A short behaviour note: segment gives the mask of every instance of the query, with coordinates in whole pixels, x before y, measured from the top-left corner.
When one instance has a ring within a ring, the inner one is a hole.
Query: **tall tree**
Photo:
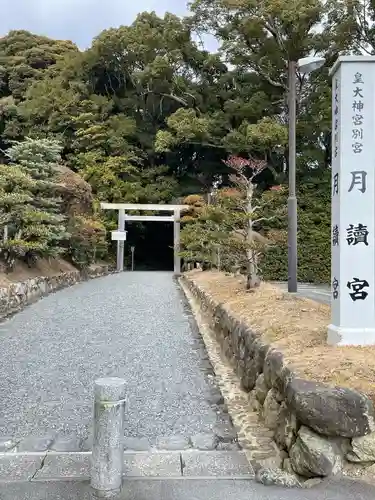
[[[26,260],[30,265],[37,257],[57,256],[65,252],[62,242],[68,238],[64,222],[66,217],[61,214],[61,205],[62,201],[59,195],[61,188],[56,182],[56,165],[60,160],[61,146],[55,141],[29,139],[14,145],[8,149],[7,154],[12,162],[10,166],[3,166],[4,170],[14,167],[14,173],[20,172],[27,178],[30,195],[27,199],[27,205],[20,212],[22,216],[22,224],[14,225],[11,237],[17,246],[24,246]],[[10,242],[8,238],[8,247]]]

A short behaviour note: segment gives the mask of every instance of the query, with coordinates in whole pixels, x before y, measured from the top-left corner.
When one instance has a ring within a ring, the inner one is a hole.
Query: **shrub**
[[[106,240],[106,230],[103,224],[98,220],[91,217],[87,217],[80,215],[70,219],[69,226],[70,237],[69,242],[69,256],[73,263],[75,265],[81,268],[86,267],[103,258],[104,258],[108,250],[108,244]]]

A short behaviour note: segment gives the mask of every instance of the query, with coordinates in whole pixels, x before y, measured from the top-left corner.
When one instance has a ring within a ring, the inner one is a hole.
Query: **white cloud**
[[[167,10],[181,16],[187,12],[186,0],[109,0],[105,1],[101,0],[2,0],[1,9],[4,15],[0,17],[0,36],[5,35],[8,31],[16,29],[24,29],[56,38],[71,39],[83,48],[89,46],[93,37],[99,34],[103,29],[131,23],[139,12],[155,10],[159,15],[163,15]]]

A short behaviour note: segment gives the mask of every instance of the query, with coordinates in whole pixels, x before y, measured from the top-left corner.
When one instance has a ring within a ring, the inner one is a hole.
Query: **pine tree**
[[[33,179],[16,166],[0,165],[0,225],[3,229],[2,240],[0,244],[0,254],[5,263],[8,270],[12,268],[17,257],[24,257],[28,249],[30,249],[30,244],[21,237],[24,227],[24,223],[23,214],[25,210],[29,210],[33,197],[31,191],[33,184]]]
[[[64,252],[63,242],[67,239],[68,235],[66,231],[65,218],[61,213],[62,200],[58,194],[62,187],[55,181],[56,165],[61,159],[60,153],[61,148],[58,142],[46,139],[38,140],[27,139],[23,142],[17,143],[8,150],[7,154],[11,161],[10,165],[2,165],[1,173],[7,181],[8,190],[13,182],[15,191],[0,191],[0,211],[3,224],[13,221],[13,224],[8,225],[8,239],[2,243],[3,253],[8,263],[13,264],[15,257],[23,257],[30,264],[38,258],[47,257],[56,257]]]

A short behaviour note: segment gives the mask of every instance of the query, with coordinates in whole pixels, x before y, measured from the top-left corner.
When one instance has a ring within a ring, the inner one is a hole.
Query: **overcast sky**
[[[1,7],[0,26],[0,36],[4,36],[9,30],[22,29],[58,39],[68,39],[73,41],[81,48],[87,48],[91,43],[92,39],[104,29],[131,23],[139,12],[155,10],[161,16],[167,11],[180,15],[187,14],[187,0],[0,0]],[[213,49],[214,45],[211,39],[206,47]]]

